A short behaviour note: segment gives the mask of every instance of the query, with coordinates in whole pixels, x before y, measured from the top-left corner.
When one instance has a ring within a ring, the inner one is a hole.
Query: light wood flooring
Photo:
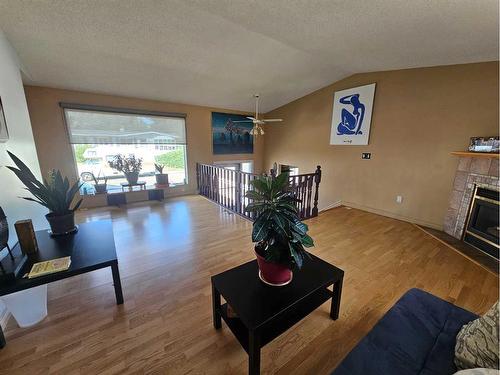
[[[113,224],[125,301],[124,305],[116,306],[110,270],[101,270],[49,285],[49,316],[35,327],[20,330],[11,318],[6,331],[7,345],[0,353],[0,373],[5,374],[208,374],[247,374],[247,355],[225,325],[218,332],[212,327],[210,276],[254,258],[250,237],[251,223],[198,196],[188,196],[157,203],[133,205],[125,209],[97,209],[80,212],[79,222],[107,219],[113,220]],[[329,320],[329,302],[323,305],[287,332],[262,349],[262,374],[328,374],[402,294],[411,287],[419,287],[477,313],[484,313],[498,298],[498,280],[495,276],[410,224],[358,210],[341,207],[323,213],[307,222],[317,246],[311,252],[346,270],[339,321]]]

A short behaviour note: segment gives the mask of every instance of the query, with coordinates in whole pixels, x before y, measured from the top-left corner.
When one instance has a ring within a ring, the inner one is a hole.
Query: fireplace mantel
[[[455,151],[450,153],[453,155],[463,157],[467,157],[486,158],[494,158],[498,159],[500,158],[500,154],[498,153],[480,153],[476,152],[460,151]]]

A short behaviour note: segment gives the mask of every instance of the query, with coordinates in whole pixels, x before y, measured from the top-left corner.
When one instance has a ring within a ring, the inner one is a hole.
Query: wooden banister
[[[250,199],[245,197],[247,191],[251,190],[251,182],[260,175],[252,173],[238,171],[218,166],[205,164],[197,163],[196,170],[198,189],[199,194],[215,202],[229,210],[238,214],[250,220],[254,220],[253,213],[245,212],[245,207],[250,203]],[[307,219],[318,215],[319,185],[321,181],[321,167],[317,166],[317,170],[313,173],[296,175],[289,177],[289,186],[294,192],[296,196],[301,201],[297,203],[299,215],[301,219]],[[269,175],[276,178],[276,169],[271,169]]]

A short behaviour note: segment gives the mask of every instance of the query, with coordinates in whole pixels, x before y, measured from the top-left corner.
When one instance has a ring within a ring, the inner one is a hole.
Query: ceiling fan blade
[[[263,121],[267,123],[268,122],[281,122],[284,120],[282,119],[263,119]]]
[[[257,119],[253,117],[245,117],[248,119],[254,121],[258,120]]]
[[[230,121],[233,123],[252,123],[255,121],[249,120],[244,120],[240,121]]]

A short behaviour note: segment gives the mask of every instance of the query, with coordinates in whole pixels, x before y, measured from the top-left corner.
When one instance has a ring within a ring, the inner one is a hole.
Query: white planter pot
[[[47,316],[47,284],[3,296],[1,298],[7,309],[13,316],[20,327],[28,327],[36,324],[42,320]]]

